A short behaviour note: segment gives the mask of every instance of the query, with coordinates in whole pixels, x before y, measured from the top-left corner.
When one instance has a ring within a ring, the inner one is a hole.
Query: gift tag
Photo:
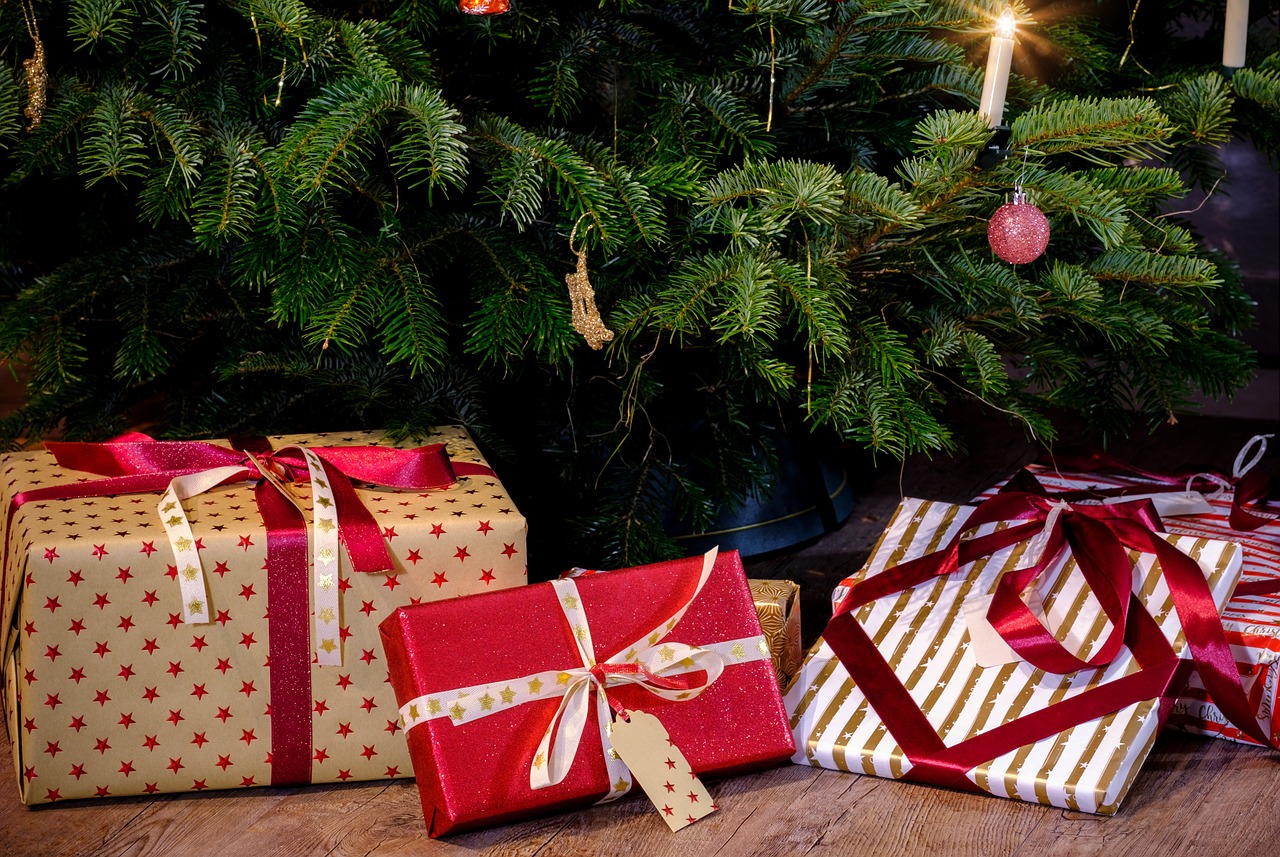
[[[1128,495],[1105,499],[1103,504],[1113,504],[1148,499],[1152,501],[1158,514],[1163,517],[1172,517],[1214,513],[1214,509],[1199,492],[1186,491],[1182,492],[1154,493],[1139,495]]]
[[[614,749],[651,800],[671,830],[676,831],[717,810],[717,806],[680,751],[670,739],[666,729],[656,717],[642,711],[628,711],[629,720],[617,718],[610,727],[610,739]]]
[[[997,632],[985,616],[992,600],[992,595],[972,596],[964,601],[963,607],[970,643],[970,650],[979,667],[986,668],[1018,663],[1022,660]],[[1033,589],[1026,595],[1026,603],[1033,613],[1043,616],[1043,604],[1037,592]]]

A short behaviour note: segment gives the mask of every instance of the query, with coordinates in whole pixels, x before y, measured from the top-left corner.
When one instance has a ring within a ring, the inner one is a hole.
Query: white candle
[[[995,127],[1001,124],[1004,108],[1014,44],[1015,21],[1013,10],[1007,6],[997,22],[991,42],[979,110],[980,114],[987,118],[989,127]]]
[[[1249,0],[1227,0],[1222,66],[1234,69],[1244,67],[1245,63],[1248,24]]]

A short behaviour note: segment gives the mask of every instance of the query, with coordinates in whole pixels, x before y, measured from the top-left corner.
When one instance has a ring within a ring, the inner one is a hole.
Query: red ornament
[[[459,0],[459,10],[467,14],[485,16],[502,14],[510,10],[510,0]]]
[[[1027,264],[1043,255],[1049,241],[1050,229],[1047,218],[1036,206],[1027,202],[1027,198],[1020,186],[1016,186],[1012,201],[1000,207],[989,220],[988,237],[991,248],[998,257],[1012,264]]]

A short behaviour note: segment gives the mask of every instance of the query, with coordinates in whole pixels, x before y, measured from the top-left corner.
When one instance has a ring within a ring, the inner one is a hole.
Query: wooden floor
[[[684,855],[743,857],[747,855],[1017,855],[1023,857],[1062,855],[1254,855],[1270,853],[1280,835],[1280,815],[1273,804],[1280,789],[1280,755],[1222,741],[1168,733],[1160,739],[1118,816],[1102,818],[1034,805],[792,765],[709,785],[722,810],[677,833],[669,833],[644,799],[433,841],[427,839],[413,781],[87,801],[29,809],[18,803],[15,786],[0,789],[0,857],[23,855],[163,855],[167,857],[213,854],[261,857],[284,855],[387,857],[394,855]],[[829,612],[827,597],[834,582],[860,565],[902,493],[953,502],[965,501],[1035,456],[1035,448],[999,422],[972,415],[966,423],[973,454],[953,460],[917,458],[904,467],[856,472],[859,502],[846,526],[810,546],[747,563],[750,577],[790,577],[802,585],[806,638],[815,638]],[[1277,430],[1274,422],[1218,418],[1190,418],[1160,431],[1154,440],[1129,441],[1115,450],[1136,463],[1171,469],[1204,466],[1228,470],[1238,448],[1253,434]]]

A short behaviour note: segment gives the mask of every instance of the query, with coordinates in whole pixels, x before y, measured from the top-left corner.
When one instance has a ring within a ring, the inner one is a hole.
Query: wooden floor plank
[[[18,803],[16,786],[6,782],[0,788],[0,829],[3,833],[0,846],[8,855],[79,855],[92,853],[92,849],[104,843],[114,841],[126,832],[151,803],[150,799],[122,799],[114,801],[84,802],[69,814],[54,806],[29,809]],[[0,741],[0,753],[10,754],[10,745]]]
[[[1273,851],[1280,827],[1273,804],[1280,777],[1280,760],[1265,750],[1194,736],[1169,733],[1162,736],[1129,797],[1115,818],[1102,818],[1081,813],[1051,813],[1016,852],[1016,857],[1117,857],[1128,855],[1196,854],[1215,855],[1257,855]]]
[[[1280,820],[1270,804],[1280,787],[1280,759],[1256,748],[1172,733],[1161,737],[1117,817],[1101,818],[1007,800],[792,765],[708,785],[722,810],[673,835],[643,798],[493,829],[428,840],[415,785],[404,781],[86,801],[31,809],[19,804],[13,784],[0,788],[0,857],[159,857],[313,855],[328,857],[588,857],[780,857],[784,855],[904,857],[1054,857],[1188,854],[1223,855],[1264,853],[1280,836]],[[860,567],[902,494],[962,503],[1036,456],[1036,449],[1018,431],[978,414],[965,419],[967,453],[954,458],[914,457],[903,467],[853,473],[858,502],[847,524],[816,542],[746,563],[749,576],[793,579],[801,583],[805,640],[814,640],[829,615],[831,586]],[[1253,434],[1277,428],[1257,421],[1191,418],[1161,430],[1156,443],[1138,438],[1117,446],[1116,452],[1141,465],[1165,469],[1228,468],[1239,446]]]

